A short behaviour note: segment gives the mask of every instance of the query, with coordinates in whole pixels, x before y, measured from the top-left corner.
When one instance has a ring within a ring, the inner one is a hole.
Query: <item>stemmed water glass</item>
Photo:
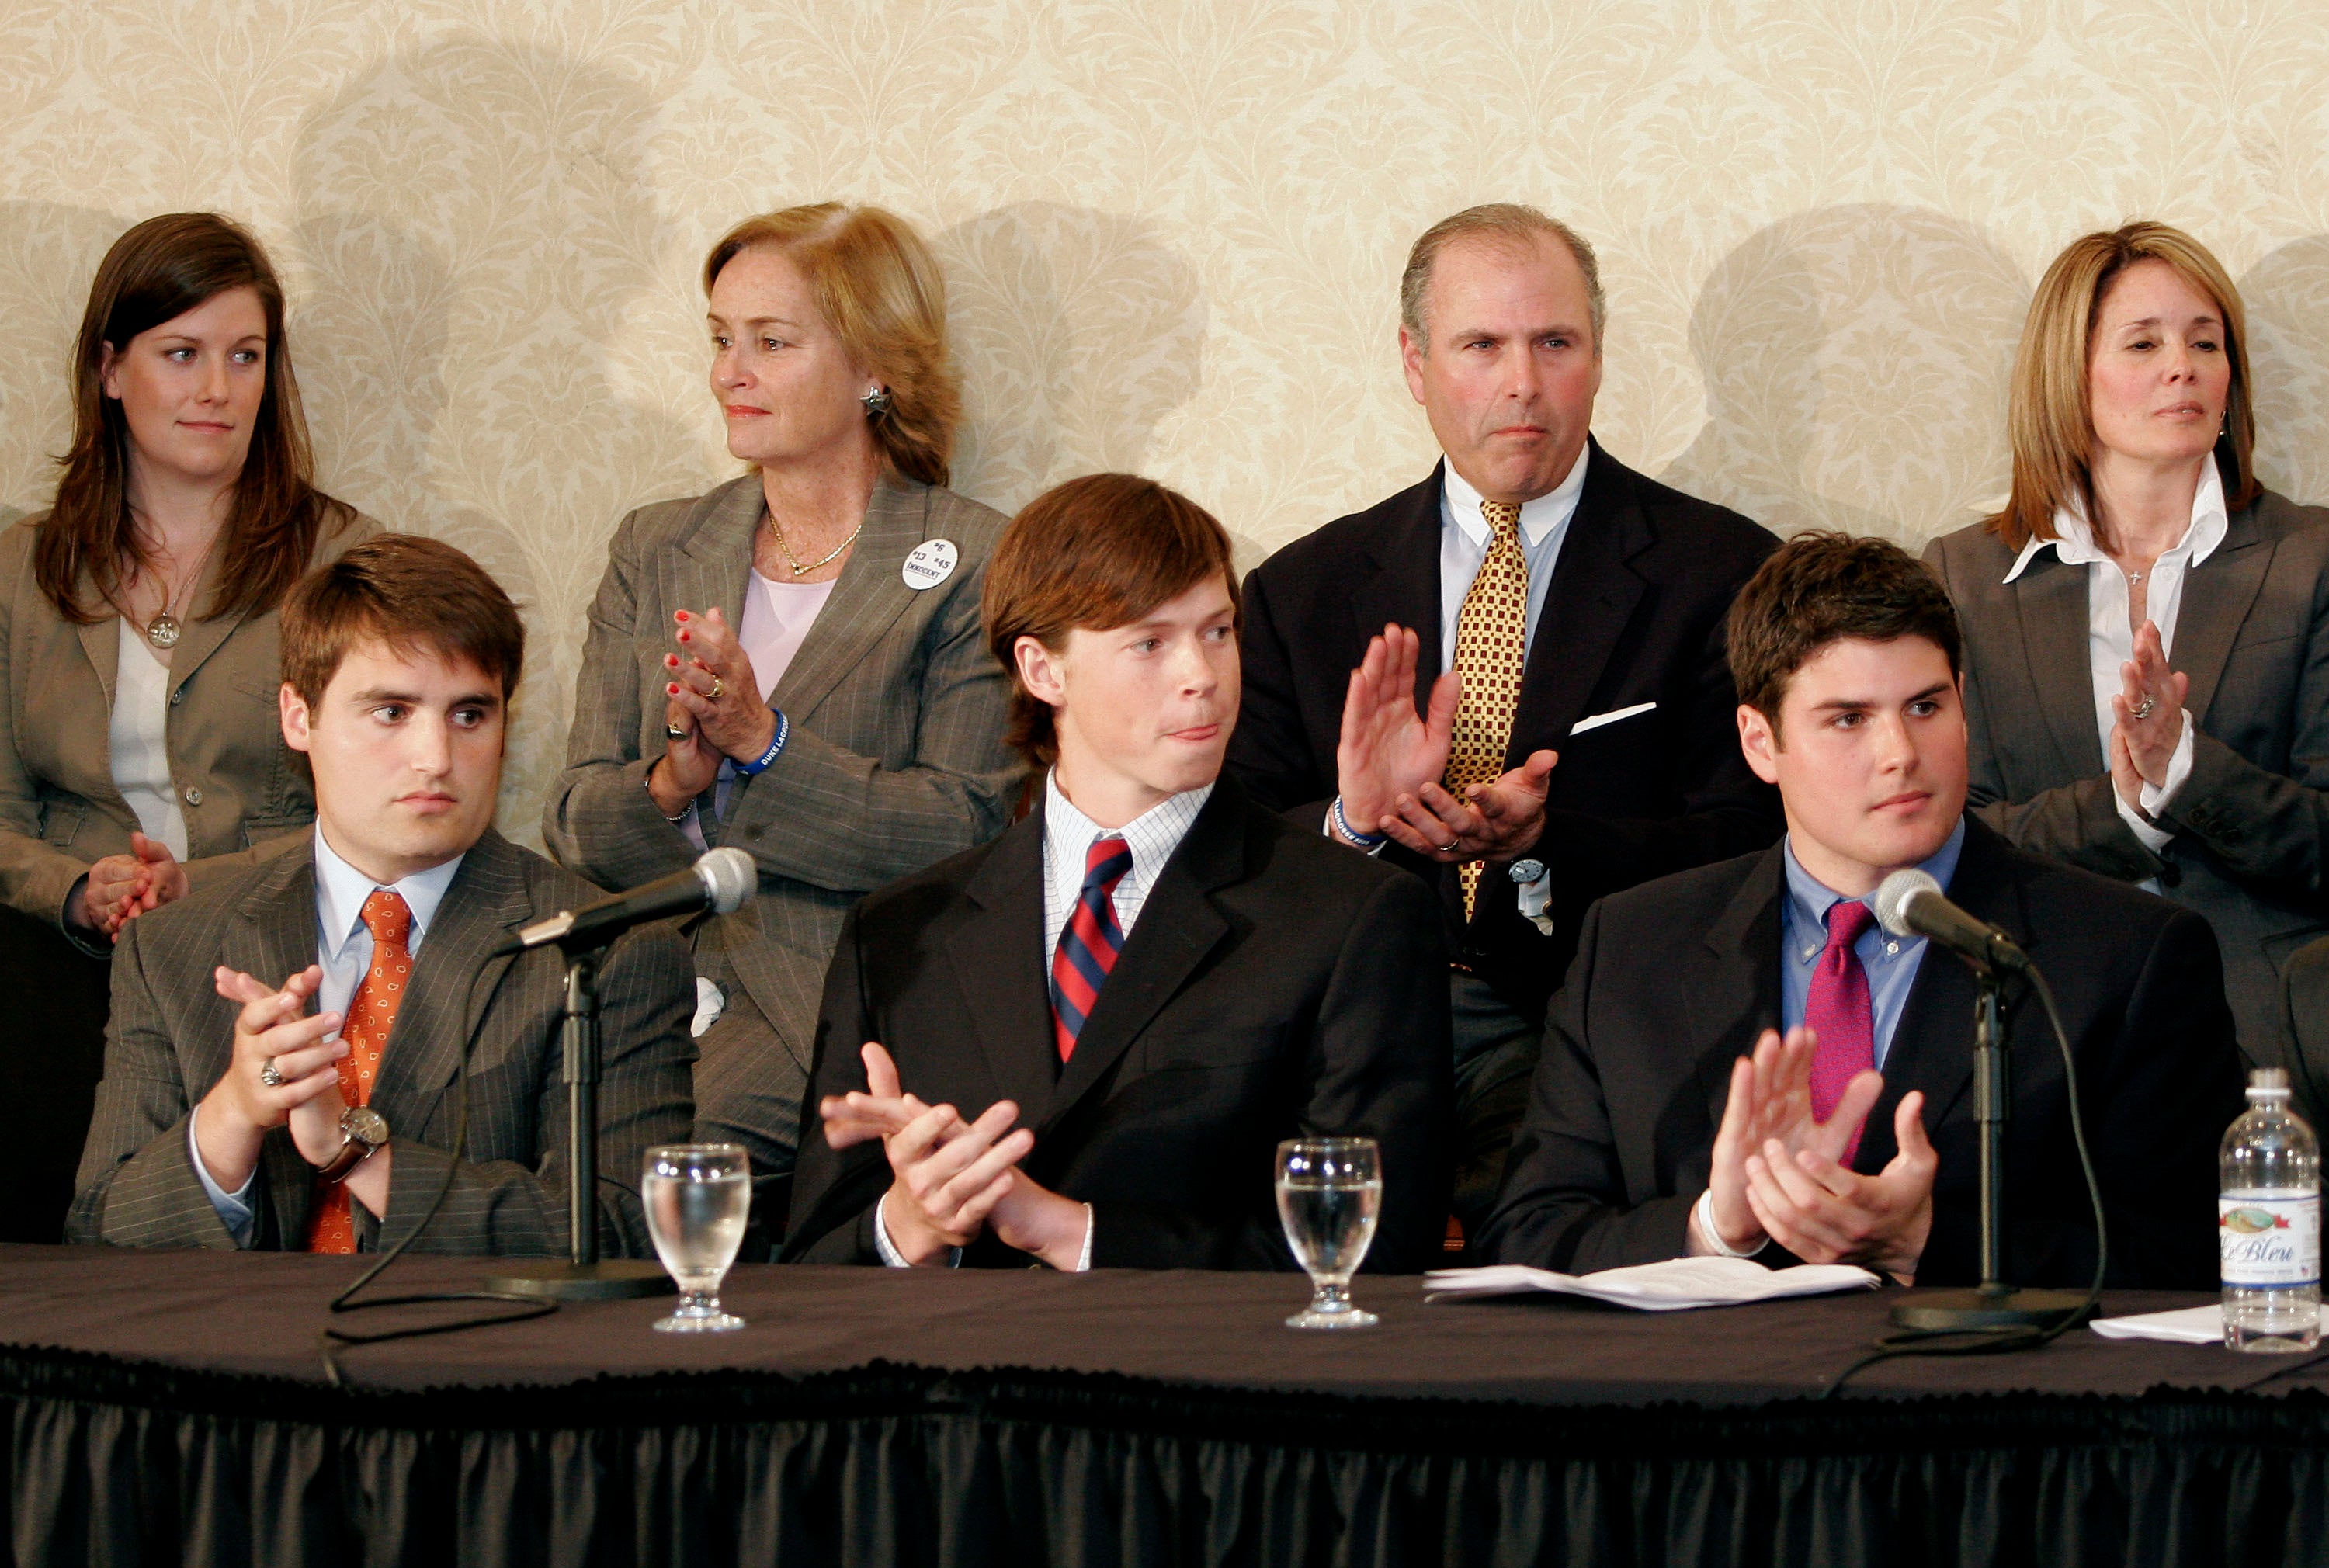
[[[746,1320],[721,1310],[716,1293],[739,1249],[749,1218],[751,1197],[749,1161],[745,1149],[734,1143],[660,1145],[648,1150],[641,1192],[649,1232],[662,1263],[679,1287],[683,1299],[675,1312],[652,1325],[664,1332],[722,1332],[744,1328]]]
[[[1278,1145],[1275,1187],[1281,1222],[1291,1249],[1314,1282],[1314,1297],[1308,1308],[1286,1320],[1288,1326],[1300,1329],[1363,1328],[1380,1322],[1376,1316],[1355,1308],[1348,1293],[1348,1283],[1369,1249],[1376,1225],[1382,1190],[1378,1145],[1367,1138],[1292,1139]]]

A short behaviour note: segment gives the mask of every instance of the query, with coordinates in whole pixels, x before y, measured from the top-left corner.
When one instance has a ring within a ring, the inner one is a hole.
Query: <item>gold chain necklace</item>
[[[174,588],[166,592],[164,606],[144,627],[145,635],[151,645],[161,652],[172,649],[183,635],[183,627],[175,614],[179,600],[199,578],[218,541],[219,531],[213,530],[212,538],[193,568]]]
[[[795,558],[770,509],[764,506],[764,517],[784,559],[796,579],[828,565],[849,549],[863,531],[864,520],[834,549],[818,560],[805,565]]]

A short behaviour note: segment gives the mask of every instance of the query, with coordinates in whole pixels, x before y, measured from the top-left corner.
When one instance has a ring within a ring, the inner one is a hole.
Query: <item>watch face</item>
[[[352,1107],[344,1112],[341,1126],[344,1133],[369,1146],[376,1147],[387,1141],[390,1136],[388,1124],[381,1114],[369,1107]]]
[[[1532,859],[1523,859],[1512,863],[1509,869],[1509,875],[1515,884],[1532,882],[1545,877],[1546,868],[1542,861]]]

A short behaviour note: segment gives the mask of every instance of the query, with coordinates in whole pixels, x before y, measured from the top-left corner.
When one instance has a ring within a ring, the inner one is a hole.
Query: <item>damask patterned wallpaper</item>
[[[562,746],[584,611],[621,513],[731,474],[708,390],[695,272],[707,241],[743,213],[828,196],[884,202],[922,225],[945,258],[971,418],[957,486],[1007,511],[1054,480],[1104,466],[1150,472],[1220,512],[1247,559],[1422,475],[1434,451],[1396,368],[1394,285],[1407,244],[1429,221],[1482,199],[1525,199],[1570,219],[1601,249],[1612,309],[1598,434],[1623,459],[1786,530],[1822,522],[1920,540],[2004,491],[2002,387],[2030,286],[2053,252],[2079,231],[2151,215],[2192,229],[2240,279],[2251,314],[2268,483],[2305,500],[2329,499],[2329,10],[2315,0],[5,0],[0,33],[0,511],[42,506],[67,427],[61,364],[97,258],[127,223],[162,210],[215,207],[257,226],[294,290],[293,345],[329,488],[393,525],[443,535],[477,555],[527,604],[536,640],[501,815],[527,840]]]

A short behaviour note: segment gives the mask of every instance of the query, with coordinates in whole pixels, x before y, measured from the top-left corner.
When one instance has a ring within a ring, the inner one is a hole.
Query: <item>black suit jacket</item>
[[[1732,599],[1777,541],[1746,517],[1667,488],[1624,466],[1596,444],[1524,671],[1506,768],[1547,747],[1561,756],[1549,784],[1545,832],[1532,854],[1553,870],[1550,937],[1518,915],[1516,893],[1502,864],[1488,868],[1467,929],[1456,871],[1391,848],[1384,856],[1436,883],[1457,955],[1527,1017],[1540,1017],[1570,958],[1584,913],[1596,899],[1645,880],[1764,847],[1782,831],[1776,793],[1754,777],[1740,753],[1723,626]],[[1442,472],[1363,512],[1339,519],[1279,550],[1248,577],[1243,607],[1243,708],[1227,765],[1257,799],[1316,830],[1336,789],[1335,750],[1350,673],[1387,622],[1414,628],[1420,641],[1417,699],[1422,705],[1442,665],[1440,577]],[[1570,737],[1578,720],[1648,702],[1655,709]]]
[[[1532,1086],[1531,1103],[1482,1243],[1492,1259],[1582,1272],[1683,1255],[1688,1212],[1706,1186],[1732,1062],[1779,1020],[1784,850],[1773,850],[1670,878],[1604,902],[1589,916]],[[2053,985],[2078,1066],[2081,1109],[2109,1224],[2111,1283],[2127,1287],[2212,1289],[2218,1276],[2214,1215],[2217,1143],[2244,1099],[2216,940],[2203,919],[2150,895],[2020,850],[1970,817],[1950,898],[2016,936]],[[1921,1285],[1978,1282],[1977,1131],[1971,1087],[1975,981],[1949,953],[1928,946],[1885,1060],[1883,1094],[1869,1117],[1853,1166],[1872,1174],[1894,1158],[1893,1112],[1908,1091],[1925,1091],[1924,1122],[1938,1157],[1932,1230],[1916,1277]],[[2006,1275],[2013,1283],[2081,1288],[2091,1281],[2095,1253],[2091,1210],[2072,1139],[2061,1056],[2036,999],[2016,986],[2004,1010],[2012,1098],[2005,1164]],[[1765,1261],[1792,1262],[1775,1246]]]
[[[1278,1141],[1300,1135],[1360,1134],[1379,1140],[1386,1188],[1369,1270],[1416,1272],[1437,1260],[1451,1185],[1449,1029],[1444,951],[1432,899],[1419,882],[1263,811],[1224,779],[1158,877],[1063,1070],[1056,1061],[1043,942],[1042,816],[1039,810],[996,840],[869,896],[847,920],[827,978],[808,1101],[867,1087],[859,1045],[877,1039],[893,1055],[906,1090],[974,1117],[1000,1098],[1014,1101],[1035,1140],[1023,1168],[1038,1182],[1094,1207],[1094,1267],[1294,1268],[1275,1210],[1273,1160]],[[784,1255],[786,1261],[877,1263],[872,1212],[891,1178],[878,1142],[834,1151],[815,1132],[804,1137]],[[966,1250],[966,1263],[1024,1266],[1028,1259],[988,1236]]]

